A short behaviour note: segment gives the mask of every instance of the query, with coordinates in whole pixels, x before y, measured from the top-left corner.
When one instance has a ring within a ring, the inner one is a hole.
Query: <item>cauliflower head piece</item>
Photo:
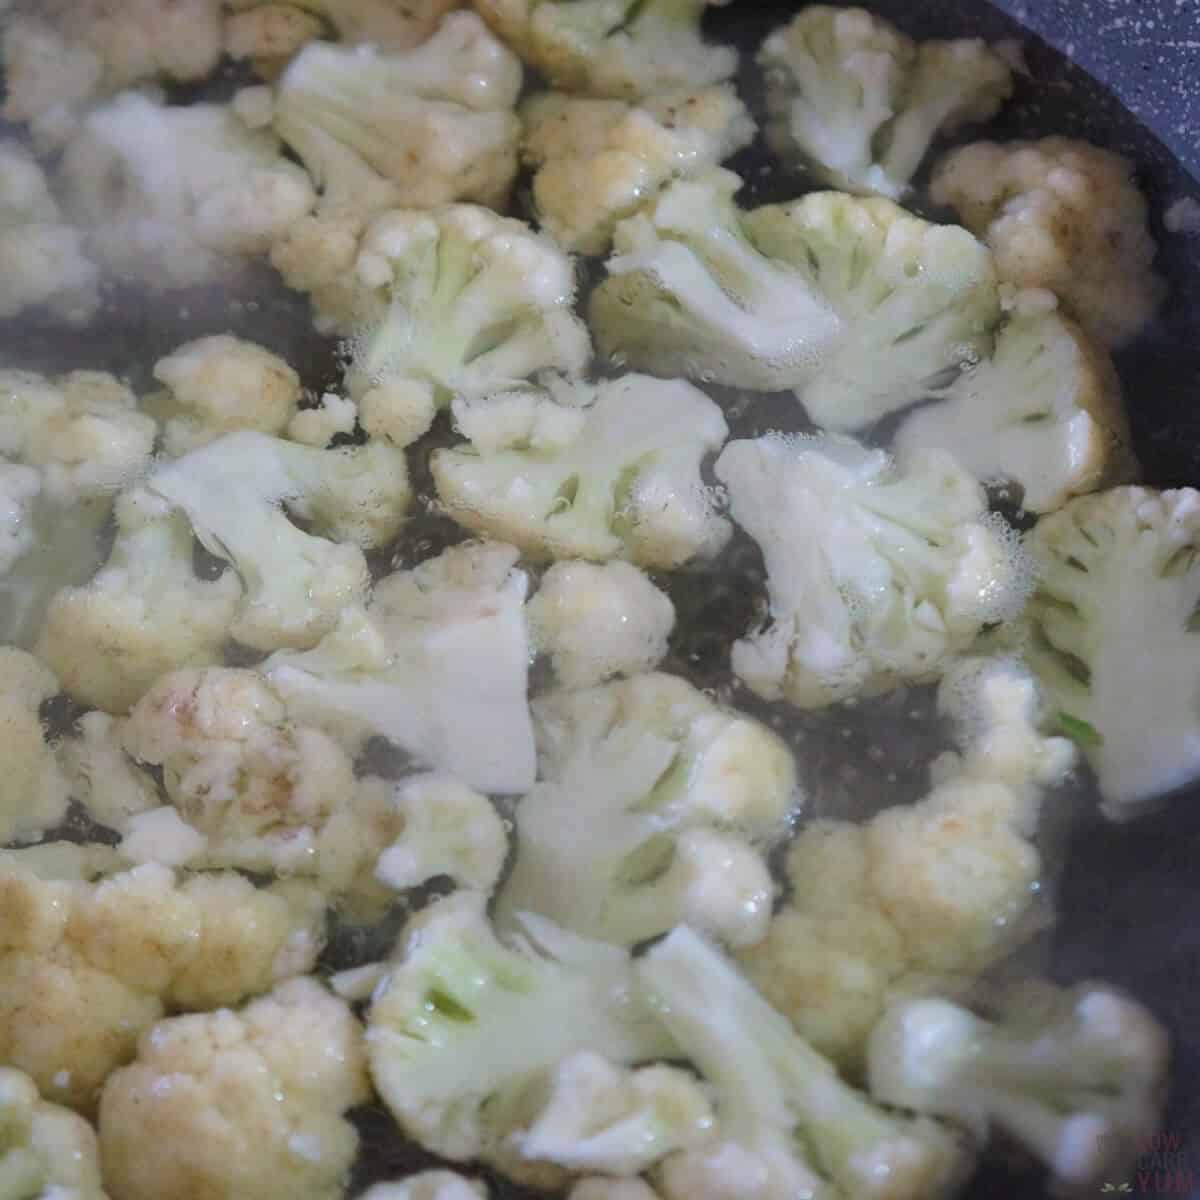
[[[1125,158],[1082,141],[1054,136],[1033,142],[975,143],[951,152],[937,165],[931,187],[932,199],[956,210],[964,224],[991,247],[999,279],[1024,287],[1044,288],[1056,293],[1072,316],[1103,346],[1117,348],[1129,342],[1156,315],[1167,285],[1152,267],[1157,247],[1147,226],[1147,204],[1132,177],[1132,166]]]
[[[1012,92],[1012,71],[1006,61],[978,38],[915,43],[884,19],[859,8],[838,8],[817,4],[805,6],[789,24],[773,32],[763,43],[757,58],[767,77],[768,143],[782,159],[809,167],[823,182],[840,189],[899,197],[907,188],[936,136],[950,134],[964,124],[984,121],[994,115]]]
[[[599,562],[623,558],[645,567],[675,568],[692,559],[715,556],[731,533],[700,473],[702,460],[724,443],[728,427],[717,404],[684,380],[668,381],[632,374],[599,383],[585,408],[574,407],[572,391],[561,401],[530,391],[454,403],[455,420],[472,443],[467,447],[434,451],[429,462],[440,500],[453,518],[473,531],[511,541],[532,556],[581,558]]]
[[[970,647],[985,625],[1018,611],[1028,588],[1016,541],[1002,522],[989,516],[982,488],[952,458],[939,452],[919,453],[895,464],[886,453],[837,436],[792,439],[772,435],[730,444],[717,461],[716,473],[728,489],[733,516],[762,547],[767,568],[771,624],[733,646],[733,671],[765,699],[783,698],[800,707],[816,708],[857,695],[883,692],[904,681],[937,678],[949,657]]]
[[[589,312],[599,347],[617,360],[667,376],[685,376],[755,390],[793,390],[816,425],[840,431],[859,429],[923,397],[989,348],[991,330],[1000,316],[998,293],[988,251],[962,228],[930,225],[883,198],[864,199],[840,193],[813,193],[794,202],[743,212],[733,202],[742,180],[728,171],[714,169],[671,184],[643,211],[618,225],[607,278],[592,295]]]
[[[498,898],[498,920],[511,925],[524,912],[537,912],[576,933],[630,946],[685,921],[738,945],[756,942],[765,932],[775,891],[762,854],[784,833],[797,799],[794,763],[786,745],[760,723],[717,705],[681,679],[654,673],[588,690],[548,694],[533,703],[539,746],[539,783],[518,803],[515,814],[517,852],[513,869]]]
[[[297,978],[239,1010],[180,1016],[159,1023],[141,1037],[137,1059],[111,1076],[100,1099],[99,1140],[104,1174],[115,1193],[130,1200],[155,1200],[166,1195],[186,1200],[222,1195],[258,1200],[285,1194],[321,1200],[337,1200],[357,1150],[358,1135],[343,1113],[369,1096],[361,1029],[348,1007],[314,980]]]
[[[360,1200],[488,1200],[488,1191],[482,1182],[468,1179],[452,1171],[434,1169],[421,1172],[398,1182],[379,1183],[374,1185],[361,1195]]]

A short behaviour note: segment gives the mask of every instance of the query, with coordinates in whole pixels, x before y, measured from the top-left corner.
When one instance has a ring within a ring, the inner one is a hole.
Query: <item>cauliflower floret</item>
[[[293,416],[287,428],[287,437],[291,440],[314,446],[327,447],[336,436],[353,434],[358,418],[357,407],[353,401],[331,392],[325,392],[316,407],[302,409]]]
[[[768,142],[784,161],[800,161],[833,187],[897,197],[905,191],[935,137],[992,117],[1012,92],[1012,70],[1002,57],[977,39],[915,43],[885,20],[862,9],[810,5],[765,40],[756,59],[767,75]]]
[[[523,106],[522,159],[535,170],[531,188],[539,222],[564,248],[593,256],[608,251],[616,224],[640,208],[669,181],[722,161],[752,141],[756,126],[731,85],[721,85],[695,91],[658,94],[637,102],[583,98],[555,92],[534,95]]]
[[[101,1177],[96,1135],[90,1125],[78,1115],[41,1099],[36,1084],[21,1071],[3,1067],[0,1071],[0,1192],[9,1200],[106,1200]]]
[[[836,436],[794,439],[772,436],[731,444],[717,461],[716,474],[728,488],[733,516],[761,545],[767,566],[771,624],[733,646],[733,671],[765,699],[783,698],[800,707],[817,708],[857,695],[883,692],[905,681],[937,678],[949,656],[968,648],[986,624],[1017,611],[1025,595],[1025,575],[1006,527],[989,517],[983,488],[948,456],[939,452],[917,453],[896,465],[885,453]]]
[[[379,443],[329,450],[307,447],[257,433],[230,433],[156,470],[146,482],[147,489],[186,514],[199,540],[213,553],[230,561],[243,582],[243,600],[230,632],[235,639],[259,649],[313,645],[334,626],[343,607],[362,601],[369,580],[361,547],[376,548],[388,543],[403,523],[411,495],[404,454]],[[279,507],[282,503],[291,514],[310,523],[314,533],[303,532]]]
[[[930,225],[881,197],[865,199],[833,192],[811,194],[791,203],[742,212],[732,200],[742,181],[730,172],[713,168],[669,185],[648,208],[618,225],[606,281],[591,295],[590,317],[600,348],[625,363],[669,377],[682,375],[754,390],[794,390],[815,424],[845,431],[864,427],[924,396],[990,348],[990,333],[1001,312],[989,252],[962,228]]]
[[[193,536],[187,520],[145,490],[125,492],[116,505],[117,534],[110,557],[99,573],[85,586],[63,588],[51,600],[36,652],[59,676],[64,690],[80,701],[117,714],[126,712],[162,673],[186,666],[200,666],[220,661],[242,590],[233,571],[207,582],[196,577],[193,567]]]
[[[658,1200],[658,1194],[646,1182],[636,1179],[615,1179],[604,1177],[590,1177],[579,1180],[572,1188],[568,1196],[568,1200]],[[702,1194],[698,1191],[693,1191],[687,1194],[694,1200]]]
[[[58,745],[58,758],[69,782],[71,795],[95,822],[115,831],[125,830],[132,818],[157,807],[160,802],[158,790],[152,778],[138,767],[125,751],[121,741],[122,727],[120,722],[108,713],[94,711],[82,715],[75,724],[77,732],[64,738]]]
[[[626,562],[616,561],[601,565],[579,562],[561,562],[549,568],[527,610],[534,645],[549,656],[558,682],[568,688],[590,687],[617,675],[632,675],[654,669],[666,654],[675,619],[674,605],[641,571]]]
[[[364,237],[355,266],[356,275],[376,314],[355,344],[347,378],[352,395],[359,400],[362,425],[370,433],[403,446],[421,436],[452,397],[476,397],[501,391],[539,372],[551,369],[578,376],[591,356],[587,331],[571,310],[575,292],[575,275],[568,256],[525,224],[473,206],[457,205],[431,213],[393,212],[374,220]]]
[[[281,9],[295,14],[319,17],[332,26],[340,41],[351,43],[368,43],[393,48],[403,48],[424,43],[434,32],[447,12],[461,6],[462,0],[291,0],[285,5],[270,3],[264,6],[261,0],[225,0],[227,7],[240,14],[251,15],[264,9]]]
[[[699,28],[705,8],[728,0],[474,0],[475,8],[495,30],[558,89],[593,96],[630,99],[675,89],[703,87],[734,75],[739,57],[731,46],[704,43]]]
[[[41,489],[41,476],[35,469],[0,459],[0,576],[4,575],[34,544],[33,518],[34,502]]]
[[[640,375],[627,375],[599,384],[580,421],[577,408],[566,407],[576,432],[560,445],[536,447],[523,440],[492,449],[497,422],[490,419],[490,408],[508,400],[455,401],[455,417],[467,433],[482,428],[486,437],[467,448],[435,451],[429,461],[439,497],[455,520],[473,530],[509,540],[536,557],[576,557],[602,561],[623,557],[644,566],[673,568],[695,557],[712,557],[729,539],[729,523],[719,516],[699,471],[704,456],[722,446],[728,429],[718,406],[701,391],[682,380],[663,381]],[[539,411],[535,422],[545,426],[560,405],[547,397],[531,396],[527,406]]]
[[[379,206],[364,203],[369,215],[353,210],[323,211],[318,215],[304,217],[290,225],[285,235],[275,242],[271,250],[271,262],[289,288],[308,294],[313,310],[315,328],[322,333],[345,333],[358,327],[370,314],[370,306],[355,276],[354,265],[372,207],[386,207],[389,199],[385,196]]]
[[[298,375],[284,360],[260,346],[227,334],[201,338],[183,345],[154,365],[154,377],[170,391],[162,406],[169,414],[163,425],[163,448],[168,455],[179,456],[206,444],[222,434],[245,429],[273,435],[282,434],[295,413],[302,393]]]
[[[1115,821],[1136,816],[1162,795],[1200,775],[1200,729],[1195,716],[1200,667],[1197,610],[1200,599],[1200,493],[1190,489],[1162,492],[1128,486],[1077,499],[1039,523],[1025,541],[1038,573],[1038,585],[1028,607],[1029,639],[1024,652],[1057,713],[1061,729],[1076,740],[1096,773],[1106,815]],[[1140,707],[1136,721],[1129,716],[1133,696]]]
[[[125,93],[90,112],[64,152],[61,169],[65,206],[76,223],[87,230],[89,251],[113,272],[159,290],[218,282],[239,271],[246,257],[266,253],[274,240],[310,210],[316,197],[306,171],[282,157],[279,142],[269,131],[248,131],[230,106],[210,103],[168,107],[136,93]]]
[[[82,233],[64,222],[57,203],[50,191],[42,168],[25,149],[13,142],[0,142],[0,281],[0,318],[14,317],[31,308],[46,307],[52,314],[77,325],[87,322],[99,307],[97,267],[84,254]]]
[[[137,1060],[113,1074],[104,1088],[99,1111],[99,1139],[104,1176],[121,1200],[206,1200],[217,1196],[251,1200],[275,1200],[282,1195],[309,1200],[341,1200],[345,1176],[357,1151],[358,1135],[343,1113],[369,1096],[360,1027],[346,1005],[313,980],[297,979],[241,1010],[177,1017],[160,1023],[141,1036]]]
[[[1053,136],[1036,142],[976,143],[951,152],[937,167],[930,192],[937,203],[954,207],[966,226],[986,241],[993,252],[999,279],[1024,287],[1046,288],[1056,293],[1087,332],[1104,346],[1118,347],[1128,342],[1153,318],[1165,294],[1166,284],[1152,269],[1156,246],[1147,226],[1147,206],[1132,177],[1132,166],[1125,158],[1082,141]]]
[[[760,852],[783,832],[796,799],[794,766],[788,748],[763,725],[716,705],[684,681],[665,675],[646,675],[591,690],[552,694],[534,702],[540,757],[540,781],[516,808],[517,858],[499,898],[498,919],[509,924],[523,911],[538,912],[577,933],[629,945],[650,938],[685,919],[738,945],[758,941],[765,933],[775,889]]]
[[[287,3],[260,3],[247,10],[227,15],[224,27],[224,48],[229,57],[241,61],[250,61],[255,72],[261,78],[271,80],[277,78],[289,61],[305,46],[321,37],[326,26],[318,16]]]
[[[359,1200],[488,1200],[488,1190],[482,1182],[467,1179],[457,1173],[443,1170],[429,1170],[409,1177],[399,1182],[376,1184],[360,1195]]]
[[[517,550],[494,542],[454,547],[410,571],[396,573],[378,582],[366,610],[344,611],[338,628],[307,654],[276,653],[264,666],[267,676],[296,718],[338,730],[346,739],[359,742],[375,734],[390,739],[425,764],[448,771],[482,792],[522,793],[534,782],[535,748],[526,695],[530,654],[524,611],[527,576],[516,568]]]

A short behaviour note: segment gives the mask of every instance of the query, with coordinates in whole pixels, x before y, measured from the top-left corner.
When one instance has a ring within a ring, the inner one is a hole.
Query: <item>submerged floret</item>
[[[406,1178],[401,1181],[375,1184],[360,1196],[360,1200],[487,1200],[489,1194],[483,1182],[468,1179],[454,1172],[444,1170],[432,1169]]]
[[[367,43],[392,48],[405,48],[426,42],[447,12],[460,6],[461,0],[289,0],[287,5],[263,4],[263,0],[225,0],[226,7],[239,14],[252,14],[266,8],[286,7],[293,12],[320,18],[332,26],[340,41],[348,43]]]

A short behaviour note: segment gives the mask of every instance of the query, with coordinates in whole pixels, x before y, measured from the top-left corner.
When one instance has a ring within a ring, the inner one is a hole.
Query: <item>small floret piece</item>
[[[52,314],[74,324],[82,324],[91,318],[100,303],[97,291],[98,270],[84,252],[82,233],[65,223],[39,163],[18,143],[6,141],[0,146],[0,317],[11,318],[31,308],[45,307]]]
[[[4,575],[34,544],[33,517],[34,502],[41,489],[41,476],[35,469],[0,459],[0,576]]]
[[[540,587],[526,609],[535,646],[550,657],[556,679],[565,688],[591,687],[617,675],[632,675],[654,669],[667,653],[669,637],[675,622],[674,606],[643,572],[621,560],[599,565],[576,561],[555,564],[543,576]]]
[[[1028,609],[1030,637],[1024,652],[1067,733],[1075,737],[1096,773],[1106,815],[1115,820],[1134,818],[1162,795],[1191,781],[1200,771],[1200,730],[1194,713],[1200,669],[1197,604],[1200,593],[1200,494],[1190,488],[1167,492],[1129,486],[1077,499],[1042,521],[1025,540],[1039,579]],[[1129,719],[1130,696],[1140,697],[1137,721]]]
[[[1121,400],[1119,379],[1105,352],[1091,342],[1073,322],[1053,313],[1015,316],[999,333],[993,355],[965,371],[941,394],[938,402],[917,409],[902,426],[895,444],[900,450],[946,450],[985,483],[1018,483],[1023,509],[1037,514],[1054,511],[1074,495],[1090,492],[1129,473],[1132,462],[1129,430]]]
[[[206,444],[222,434],[243,429],[280,436],[295,413],[302,393],[298,375],[278,356],[256,344],[226,334],[206,337],[185,344],[154,364],[154,377],[170,391],[161,406],[169,413],[163,424],[163,447],[167,454],[176,457]]]
[[[735,73],[739,56],[732,47],[705,43],[700,34],[700,21],[708,4],[724,4],[727,0],[482,0],[475,0],[475,7],[498,34],[517,50],[528,64],[544,74],[557,89],[594,96],[630,99],[680,88],[696,88],[722,81]]]
[[[317,1200],[341,1200],[345,1176],[357,1151],[358,1135],[343,1113],[369,1096],[360,1027],[347,1006],[313,980],[297,978],[241,1010],[178,1017],[159,1023],[141,1037],[136,1061],[115,1073],[106,1085],[100,1104],[99,1135],[104,1177],[123,1200],[198,1200],[219,1195],[243,1200],[274,1200],[281,1195]]]
[[[291,59],[306,45],[321,38],[325,30],[325,23],[317,16],[291,4],[281,3],[258,3],[246,10],[227,14],[224,27],[224,48],[227,55],[236,61],[249,61],[259,78],[273,80],[278,77]]]
[[[255,433],[230,433],[178,460],[159,467],[147,480],[147,489],[186,514],[196,535],[209,551],[231,562],[245,588],[241,608],[231,630],[233,638],[259,649],[313,645],[336,624],[340,609],[363,600],[368,580],[366,563],[359,546],[374,548],[385,544],[400,527],[411,495],[404,456],[399,450],[376,444],[324,451]],[[311,524],[315,533],[303,532],[279,506]]]
[[[528,577],[516,568],[517,550],[494,542],[457,546],[409,571],[399,572],[378,582],[366,610],[345,611],[336,630],[308,654],[277,653],[264,666],[267,676],[295,716],[361,741],[375,734],[389,739],[427,765],[448,771],[484,793],[520,793],[533,784],[535,751],[526,693],[530,653],[523,609]]]
[[[7,1067],[0,1069],[0,1193],[10,1200],[106,1200],[102,1185],[96,1136],[90,1125],[75,1113],[41,1100],[36,1084],[22,1072]]]
[[[616,224],[636,211],[672,179],[689,175],[726,159],[754,139],[755,124],[730,84],[693,91],[668,92],[633,102],[579,97],[553,91],[532,96],[520,109],[523,122],[522,159],[535,170],[531,191],[540,224],[566,249],[589,255],[600,255],[608,250]]]
[[[784,1196],[852,1196],[859,1200],[925,1200],[950,1195],[963,1179],[967,1158],[956,1138],[938,1122],[890,1114],[840,1079],[832,1064],[802,1039],[721,954],[690,929],[681,926],[638,961],[638,977],[655,1002],[660,1018],[683,1052],[715,1088],[721,1139],[756,1162],[743,1195]],[[715,1150],[707,1147],[681,1155],[682,1162],[665,1164],[664,1189],[669,1200],[680,1200],[687,1194],[680,1185],[690,1176],[694,1180]],[[767,1186],[756,1194],[753,1183]]]
[[[863,199],[839,193],[814,193],[794,202],[741,212],[732,200],[742,181],[729,172],[715,169],[669,185],[650,207],[617,226],[608,279],[592,294],[591,319],[600,348],[616,358],[665,376],[684,375],[755,390],[794,390],[813,420],[825,429],[855,430],[915,401],[988,348],[990,331],[999,316],[999,302],[988,251],[962,228],[929,225],[882,198]]]
[[[117,535],[107,563],[87,585],[61,589],[51,601],[38,644],[38,654],[58,674],[64,690],[82,702],[115,713],[125,713],[161,674],[183,667],[218,663],[242,592],[232,571],[208,582],[197,577],[193,568],[193,536],[188,521],[158,498],[141,489],[124,493],[116,505]]]
[[[403,48],[424,43],[432,35],[447,12],[460,6],[460,0],[291,0],[286,7],[291,11],[319,17],[332,26],[340,41],[348,43],[367,43],[392,48]],[[271,4],[264,5],[261,0],[226,0],[226,6],[236,13],[253,13],[282,6]]]
[[[1053,136],[1036,142],[976,143],[954,151],[939,163],[931,186],[934,201],[955,208],[964,224],[991,247],[999,279],[1023,287],[1045,288],[1057,293],[1070,313],[1103,346],[1118,347],[1128,342],[1155,316],[1167,288],[1152,266],[1157,248],[1147,226],[1147,204],[1133,180],[1133,168],[1125,158],[1082,141]]]
[[[491,1159],[513,1152],[505,1144],[524,1095],[565,1057],[588,1049],[622,1065],[660,1056],[669,1045],[634,985],[632,962],[623,950],[569,935],[546,921],[528,915],[508,945],[498,940],[486,918],[486,895],[461,891],[424,910],[406,928],[395,964],[376,990],[368,1017],[367,1044],[372,1076],[379,1093],[405,1132],[426,1148],[450,1160]]]
[[[355,267],[360,284],[375,298],[376,318],[357,342],[348,376],[352,394],[359,398],[362,424],[368,432],[403,446],[425,432],[438,409],[447,406],[453,396],[476,397],[502,391],[545,369],[576,376],[585,366],[591,351],[586,330],[570,310],[575,291],[574,271],[567,256],[525,224],[473,206],[459,205],[429,213],[393,212],[376,219],[365,234]]]
[[[898,197],[906,190],[935,137],[992,117],[1012,92],[1012,70],[1003,58],[978,38],[915,43],[884,19],[859,8],[834,8],[819,4],[806,6],[789,24],[769,35],[756,59],[767,75],[768,142],[783,160],[801,162],[834,187]]]
[[[325,447],[338,435],[348,435],[354,432],[358,418],[357,407],[353,401],[332,392],[326,392],[321,397],[317,407],[300,409],[291,420],[287,429],[287,437],[291,440],[314,446]]]
[[[800,707],[816,708],[857,695],[883,692],[904,681],[937,678],[949,657],[968,648],[986,624],[1017,612],[1026,591],[1014,541],[1003,524],[989,517],[984,490],[952,458],[940,452],[916,453],[896,464],[883,452],[837,436],[790,439],[772,435],[729,445],[717,462],[717,475],[728,488],[733,516],[761,545],[767,566],[771,624],[733,646],[733,671],[765,699],[783,698]]]
[[[881,1102],[963,1123],[983,1141],[992,1127],[1003,1131],[1045,1164],[1059,1188],[1090,1192],[1127,1172],[1161,1122],[1166,1090],[1168,1040],[1166,1032],[1141,1004],[1102,984],[1085,984],[1065,992],[1045,988],[1053,997],[1034,1008],[1024,999],[1021,1009],[997,1023],[981,1019],[957,1004],[941,998],[917,999],[891,1008],[872,1035],[869,1053],[869,1089]]]
[[[92,820],[114,831],[124,831],[133,817],[156,808],[161,803],[157,787],[153,779],[136,765],[124,749],[121,739],[123,725],[108,713],[95,711],[82,715],[75,724],[76,732],[64,737],[57,747],[59,760],[69,782],[71,795],[85,810]]]
[[[598,1176],[582,1178],[572,1187],[567,1200],[659,1200],[658,1193],[645,1181],[638,1179],[620,1179]],[[693,1198],[700,1193],[692,1192]]]
[[[310,210],[316,197],[306,171],[282,157],[279,142],[269,131],[248,131],[230,106],[206,103],[171,108],[130,91],[89,112],[63,154],[61,173],[66,210],[88,232],[88,250],[114,273],[159,290],[218,282],[238,272],[247,257],[266,253],[275,239]]]
[[[576,932],[630,946],[686,920],[736,944],[752,944],[764,935],[775,890],[760,850],[783,833],[796,798],[794,765],[788,748],[764,726],[729,709],[720,708],[683,680],[656,673],[580,692],[555,693],[534,702],[540,757],[540,781],[516,809],[517,859],[499,900],[499,919],[508,923],[524,911],[537,912]]]
[[[482,1182],[468,1179],[454,1172],[435,1169],[419,1173],[398,1182],[376,1184],[363,1193],[358,1200],[487,1200],[489,1192]]]
[[[472,530],[511,541],[535,557],[578,557],[600,562],[622,557],[645,567],[674,568],[695,557],[712,557],[729,537],[729,523],[717,515],[714,502],[699,473],[703,458],[723,445],[728,429],[719,407],[701,391],[682,380],[664,381],[641,375],[628,375],[599,384],[581,422],[569,407],[577,432],[565,442],[546,448],[518,442],[495,448],[477,441],[469,448],[434,451],[430,466],[440,498],[454,518]],[[487,409],[508,399],[455,402],[455,414],[468,433],[477,422],[493,433]],[[546,423],[561,405],[547,397],[532,396],[526,404],[541,411],[535,421]]]

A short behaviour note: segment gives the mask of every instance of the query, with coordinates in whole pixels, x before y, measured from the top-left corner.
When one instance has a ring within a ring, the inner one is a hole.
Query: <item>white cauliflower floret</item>
[[[658,1200],[658,1193],[647,1183],[638,1179],[616,1179],[598,1176],[581,1179],[572,1187],[567,1200]],[[694,1199],[702,1193],[693,1191],[688,1194]]]
[[[95,822],[115,831],[125,830],[133,817],[156,808],[161,803],[157,788],[151,777],[137,766],[125,751],[121,740],[122,724],[108,713],[94,711],[82,715],[76,723],[76,732],[64,738],[58,745],[58,757],[69,782],[71,795]]]
[[[483,1182],[469,1180],[454,1172],[436,1169],[419,1173],[398,1182],[376,1184],[360,1195],[359,1200],[487,1200],[489,1194]]]
[[[517,861],[499,896],[499,919],[510,923],[520,912],[535,911],[580,934],[631,945],[687,920],[735,944],[755,943],[765,932],[775,891],[761,850],[783,834],[796,799],[794,766],[788,748],[763,725],[717,705],[684,681],[665,675],[645,675],[591,690],[552,694],[534,702],[540,757],[540,781],[516,808]]]
[[[939,402],[918,408],[902,425],[895,443],[900,450],[937,449],[948,451],[985,483],[1018,483],[1024,510],[1036,513],[1052,512],[1071,497],[1129,477],[1133,465],[1129,430],[1121,400],[1120,382],[1109,358],[1072,323],[1054,313],[1016,316],[1000,330],[993,355],[970,368],[939,395]]]
[[[287,437],[291,440],[314,446],[325,447],[338,435],[347,435],[353,433],[358,419],[357,407],[352,400],[327,391],[321,397],[317,407],[301,409],[292,418],[287,427]]]
[[[41,489],[41,476],[35,469],[0,459],[0,576],[4,575],[34,544],[33,518],[35,501]]]
[[[77,1114],[42,1100],[35,1082],[18,1070],[3,1067],[0,1071],[0,1193],[10,1200],[106,1200],[102,1184],[96,1135],[91,1126]]]
[[[161,674],[186,666],[201,666],[220,661],[242,591],[233,571],[208,582],[197,577],[193,569],[193,536],[187,520],[144,490],[125,492],[116,505],[117,534],[107,563],[87,585],[62,589],[51,599],[36,651],[58,674],[64,690],[82,702],[115,713],[125,713]]]
[[[885,20],[862,9],[810,5],[764,41],[757,59],[767,78],[768,143],[783,160],[801,162],[833,187],[897,197],[905,191],[935,137],[992,117],[1012,92],[1012,70],[1003,58],[978,39],[914,42]]]
[[[378,582],[366,610],[344,611],[338,628],[307,654],[279,653],[267,661],[264,671],[295,717],[337,730],[355,742],[377,734],[397,744],[423,763],[450,772],[483,792],[519,793],[534,783],[535,750],[526,694],[530,653],[524,611],[527,576],[515,567],[518,551],[495,542],[457,546],[409,571],[396,573]]]
[[[260,346],[228,334],[201,338],[183,345],[154,364],[154,377],[170,391],[160,405],[168,415],[163,424],[163,448],[168,455],[177,456],[206,444],[222,434],[245,429],[280,436],[295,413],[302,393],[298,375],[283,359]]]
[[[721,85],[696,91],[668,92],[634,102],[577,97],[555,92],[536,94],[522,105],[522,159],[535,170],[531,191],[539,222],[564,248],[588,255],[602,254],[609,248],[615,227],[670,181],[722,161],[752,141],[756,126],[731,85]]]
[[[278,237],[311,209],[315,198],[312,184],[303,168],[282,158],[279,142],[269,131],[248,131],[230,106],[208,103],[168,107],[135,93],[126,93],[91,111],[65,150],[61,170],[65,206],[76,223],[87,230],[89,251],[114,273],[159,290],[218,282],[238,272],[247,257],[266,253]]]
[[[97,286],[98,270],[84,252],[82,232],[65,223],[39,164],[25,149],[13,142],[0,143],[0,281],[0,318],[14,317],[28,309],[45,307],[54,315],[75,324],[83,324],[93,316],[99,304]]]
[[[361,602],[369,580],[362,549],[384,546],[403,524],[411,494],[403,452],[378,443],[328,450],[307,447],[254,432],[230,433],[158,469],[147,479],[146,488],[186,514],[196,535],[209,551],[230,561],[242,581],[244,596],[230,633],[235,639],[259,649],[313,645],[334,626],[343,607]],[[290,520],[280,506],[311,525],[313,533],[305,532]]]
[[[500,392],[545,369],[577,376],[587,363],[591,349],[586,329],[571,310],[576,280],[569,257],[525,224],[473,206],[457,205],[430,213],[393,212],[376,219],[365,235],[353,270],[375,313],[356,341],[348,374],[351,394],[359,400],[362,425],[370,433],[403,446],[421,436],[452,397],[474,397]]]
[[[358,1134],[343,1114],[369,1095],[360,1027],[347,1006],[313,980],[297,979],[240,1010],[181,1016],[159,1023],[141,1037],[136,1061],[116,1072],[106,1084],[100,1103],[99,1136],[104,1177],[121,1200],[205,1200],[217,1196],[251,1200],[273,1200],[282,1195],[310,1200],[339,1200],[358,1146]]]
[[[276,79],[289,61],[306,45],[321,38],[326,26],[319,16],[287,3],[259,3],[248,10],[227,14],[224,25],[224,49],[230,58],[240,61],[249,61],[258,77],[271,80]],[[270,124],[269,114],[263,124]]]
[[[68,785],[45,735],[39,716],[40,705],[59,692],[58,683],[52,673],[33,657],[12,647],[0,647],[0,758],[5,768],[0,774],[0,842],[36,840],[45,830],[58,823],[67,812]]]
[[[1038,573],[1038,585],[1028,607],[1030,636],[1024,653],[1055,710],[1062,731],[1076,740],[1096,773],[1106,815],[1117,820],[1136,816],[1164,794],[1191,781],[1200,771],[1200,729],[1195,716],[1200,669],[1197,607],[1200,602],[1200,494],[1190,488],[1165,492],[1129,487],[1076,499],[1041,522],[1025,541]],[[1135,696],[1140,707],[1136,720],[1131,719],[1130,703]]]
[[[319,18],[331,25],[340,41],[348,43],[367,43],[392,48],[403,48],[424,43],[432,35],[447,12],[461,6],[461,0],[290,0],[285,4],[273,3],[263,4],[263,0],[225,0],[226,6],[237,14],[252,15],[266,8]]]
[[[937,167],[930,192],[937,203],[953,206],[966,226],[986,241],[993,252],[999,279],[1024,287],[1045,288],[1055,292],[1088,333],[1104,346],[1118,347],[1129,341],[1154,317],[1167,288],[1152,266],[1157,248],[1147,226],[1147,206],[1132,177],[1133,168],[1125,158],[1082,141],[1053,136],[1036,142],[976,143],[951,152]]]
[[[589,316],[600,348],[620,361],[668,377],[683,376],[756,390],[794,390],[814,422],[826,429],[851,430],[864,427],[926,395],[990,347],[990,332],[1000,316],[998,292],[988,251],[962,228],[932,225],[878,196],[865,199],[834,192],[813,193],[794,202],[743,212],[733,202],[742,180],[728,171],[711,169],[668,186],[646,209],[618,225],[607,278],[592,295]]]
[[[493,449],[488,411],[493,401],[455,401],[455,415],[467,432],[481,425],[489,436],[483,444],[433,452],[430,463],[439,498],[456,520],[474,531],[509,540],[536,557],[579,557],[601,562],[624,557],[642,566],[673,568],[695,557],[710,557],[720,550],[730,535],[728,522],[721,518],[699,472],[703,458],[723,444],[728,429],[719,407],[701,391],[682,380],[664,381],[641,375],[627,375],[600,383],[580,422],[571,407],[567,409],[577,432],[561,445],[537,448],[521,442]],[[557,401],[538,397],[529,404],[554,413]]]
[[[208,847],[208,838],[182,820],[176,809],[165,805],[136,814],[129,818],[124,836],[119,844],[118,852],[122,860],[136,866],[152,862],[173,868],[184,866],[200,858]]]
[[[989,519],[983,488],[948,456],[937,452],[915,454],[896,465],[885,453],[836,436],[790,439],[773,435],[730,445],[717,462],[716,473],[729,490],[732,516],[761,544],[767,568],[771,624],[734,645],[731,665],[738,676],[762,696],[813,709],[857,695],[883,692],[907,680],[936,679],[950,656],[969,647],[986,624],[1008,615],[1024,599],[1024,576],[1005,527]]]
[[[561,562],[549,568],[527,610],[534,645],[550,658],[557,681],[566,688],[590,687],[617,675],[632,675],[654,669],[666,654],[675,619],[674,605],[641,571],[626,562],[616,561],[601,565],[579,562]]]
[[[496,31],[559,90],[595,96],[629,99],[681,88],[699,88],[731,77],[737,68],[738,54],[731,46],[705,43],[699,27],[706,6],[728,0],[474,0],[475,8]]]

